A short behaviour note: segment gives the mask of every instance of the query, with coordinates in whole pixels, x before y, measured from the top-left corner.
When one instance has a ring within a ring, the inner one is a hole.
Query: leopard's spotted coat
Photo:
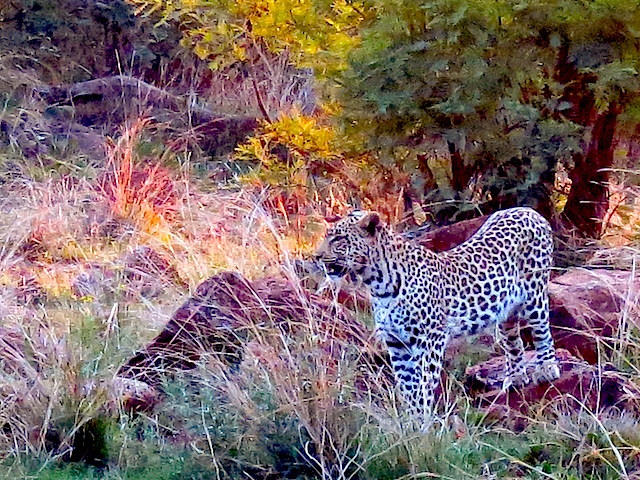
[[[553,246],[551,226],[543,217],[530,208],[513,208],[492,214],[477,233],[465,242],[452,250],[437,254],[419,245],[407,241],[384,225],[376,213],[356,211],[339,221],[331,228],[317,253],[317,259],[332,277],[359,277],[370,291],[376,326],[388,349],[396,378],[412,417],[425,427],[431,420],[435,391],[439,381],[446,347],[449,339],[454,336],[474,334],[481,329],[497,324],[500,328],[500,339],[508,359],[506,385],[522,385],[530,382],[525,367],[523,342],[520,336],[520,324],[530,325],[537,356],[534,381],[550,381],[560,377],[549,325],[549,303],[547,290]]]

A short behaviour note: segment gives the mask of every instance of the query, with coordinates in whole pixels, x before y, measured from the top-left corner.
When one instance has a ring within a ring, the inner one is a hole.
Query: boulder
[[[485,409],[488,415],[497,420],[515,422],[514,427],[525,428],[529,418],[545,408],[553,406],[562,411],[569,409],[577,411],[585,409],[596,412],[612,408],[631,410],[638,412],[640,388],[630,381],[612,366],[594,366],[574,356],[565,349],[557,349],[557,357],[561,371],[560,378],[550,383],[530,384],[523,387],[511,388],[505,392],[501,387],[505,375],[506,363],[505,356],[498,356],[480,364],[468,367],[466,371],[465,387],[477,407]],[[526,354],[528,372],[532,372],[535,359],[535,352],[529,350]]]
[[[415,238],[416,242],[435,252],[440,252],[448,250],[464,242],[477,232],[487,219],[488,215],[476,218],[462,221],[446,226],[434,229],[420,235]]]
[[[215,352],[226,365],[237,364],[242,356],[242,347],[252,320],[259,312],[266,314],[261,303],[261,299],[248,280],[237,274],[230,272],[224,272],[203,282],[196,291],[175,313],[155,339],[120,368],[118,376],[144,382],[151,385],[159,385],[162,376],[167,370],[184,369],[193,369],[203,352]]]
[[[550,305],[550,320],[552,327],[552,334],[557,348],[563,348],[592,364],[596,364],[603,353],[619,347],[619,341],[630,327],[639,327],[640,310],[638,298],[640,294],[640,277],[630,272],[622,271],[575,269],[555,278],[549,285]]]
[[[640,389],[606,361],[624,340],[625,333],[631,328],[638,328],[640,285],[640,278],[632,272],[597,269],[574,269],[553,279],[549,284],[551,329],[561,368],[561,377],[554,382],[528,386],[506,392],[501,390],[505,369],[505,358],[501,356],[468,368],[466,372],[466,388],[479,407],[486,407],[491,415],[502,421],[508,419],[515,422],[514,428],[524,427],[532,408],[540,409],[543,404],[563,402],[562,408],[578,409],[587,408],[593,410],[611,408],[639,410],[635,400],[640,397]],[[533,362],[535,352],[530,350],[526,353],[529,363]]]
[[[183,304],[153,341],[124,364],[116,374],[120,383],[128,386],[123,392],[129,406],[146,409],[159,399],[154,390],[139,389],[140,381],[156,390],[160,387],[162,378],[167,373],[195,368],[204,353],[212,355],[228,368],[235,369],[248,353],[254,361],[269,363],[282,361],[277,358],[283,351],[283,338],[291,339],[301,345],[310,338],[314,339],[314,348],[307,353],[323,360],[326,377],[339,376],[336,366],[344,353],[345,346],[357,345],[364,361],[374,368],[385,361],[381,358],[378,344],[371,338],[371,332],[340,305],[303,290],[298,285],[280,277],[268,277],[251,282],[237,273],[223,272],[208,279],[199,286],[194,295]],[[152,404],[146,403],[146,399],[152,399]]]

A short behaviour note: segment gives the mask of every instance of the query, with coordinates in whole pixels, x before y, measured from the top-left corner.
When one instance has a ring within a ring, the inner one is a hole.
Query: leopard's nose
[[[302,278],[317,274],[321,269],[317,261],[313,257],[308,259],[295,259],[292,263],[293,269],[295,273],[298,277]]]

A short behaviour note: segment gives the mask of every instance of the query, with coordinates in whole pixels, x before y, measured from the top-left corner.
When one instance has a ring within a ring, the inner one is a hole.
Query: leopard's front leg
[[[413,423],[425,432],[434,420],[434,412],[435,394],[440,378],[446,344],[445,331],[441,328],[430,330],[426,333],[422,332],[418,335],[414,335],[415,328],[411,327],[406,329],[393,328],[387,335],[385,339],[394,371],[395,377]]]

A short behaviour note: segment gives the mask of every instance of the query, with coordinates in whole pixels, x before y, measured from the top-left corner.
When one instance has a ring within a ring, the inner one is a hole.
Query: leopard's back
[[[502,322],[518,311],[519,307],[546,295],[553,250],[552,230],[546,219],[530,208],[514,208],[498,212],[489,217],[477,233],[461,245],[439,255],[442,262],[443,295],[447,320],[452,335],[472,333],[489,325]]]

